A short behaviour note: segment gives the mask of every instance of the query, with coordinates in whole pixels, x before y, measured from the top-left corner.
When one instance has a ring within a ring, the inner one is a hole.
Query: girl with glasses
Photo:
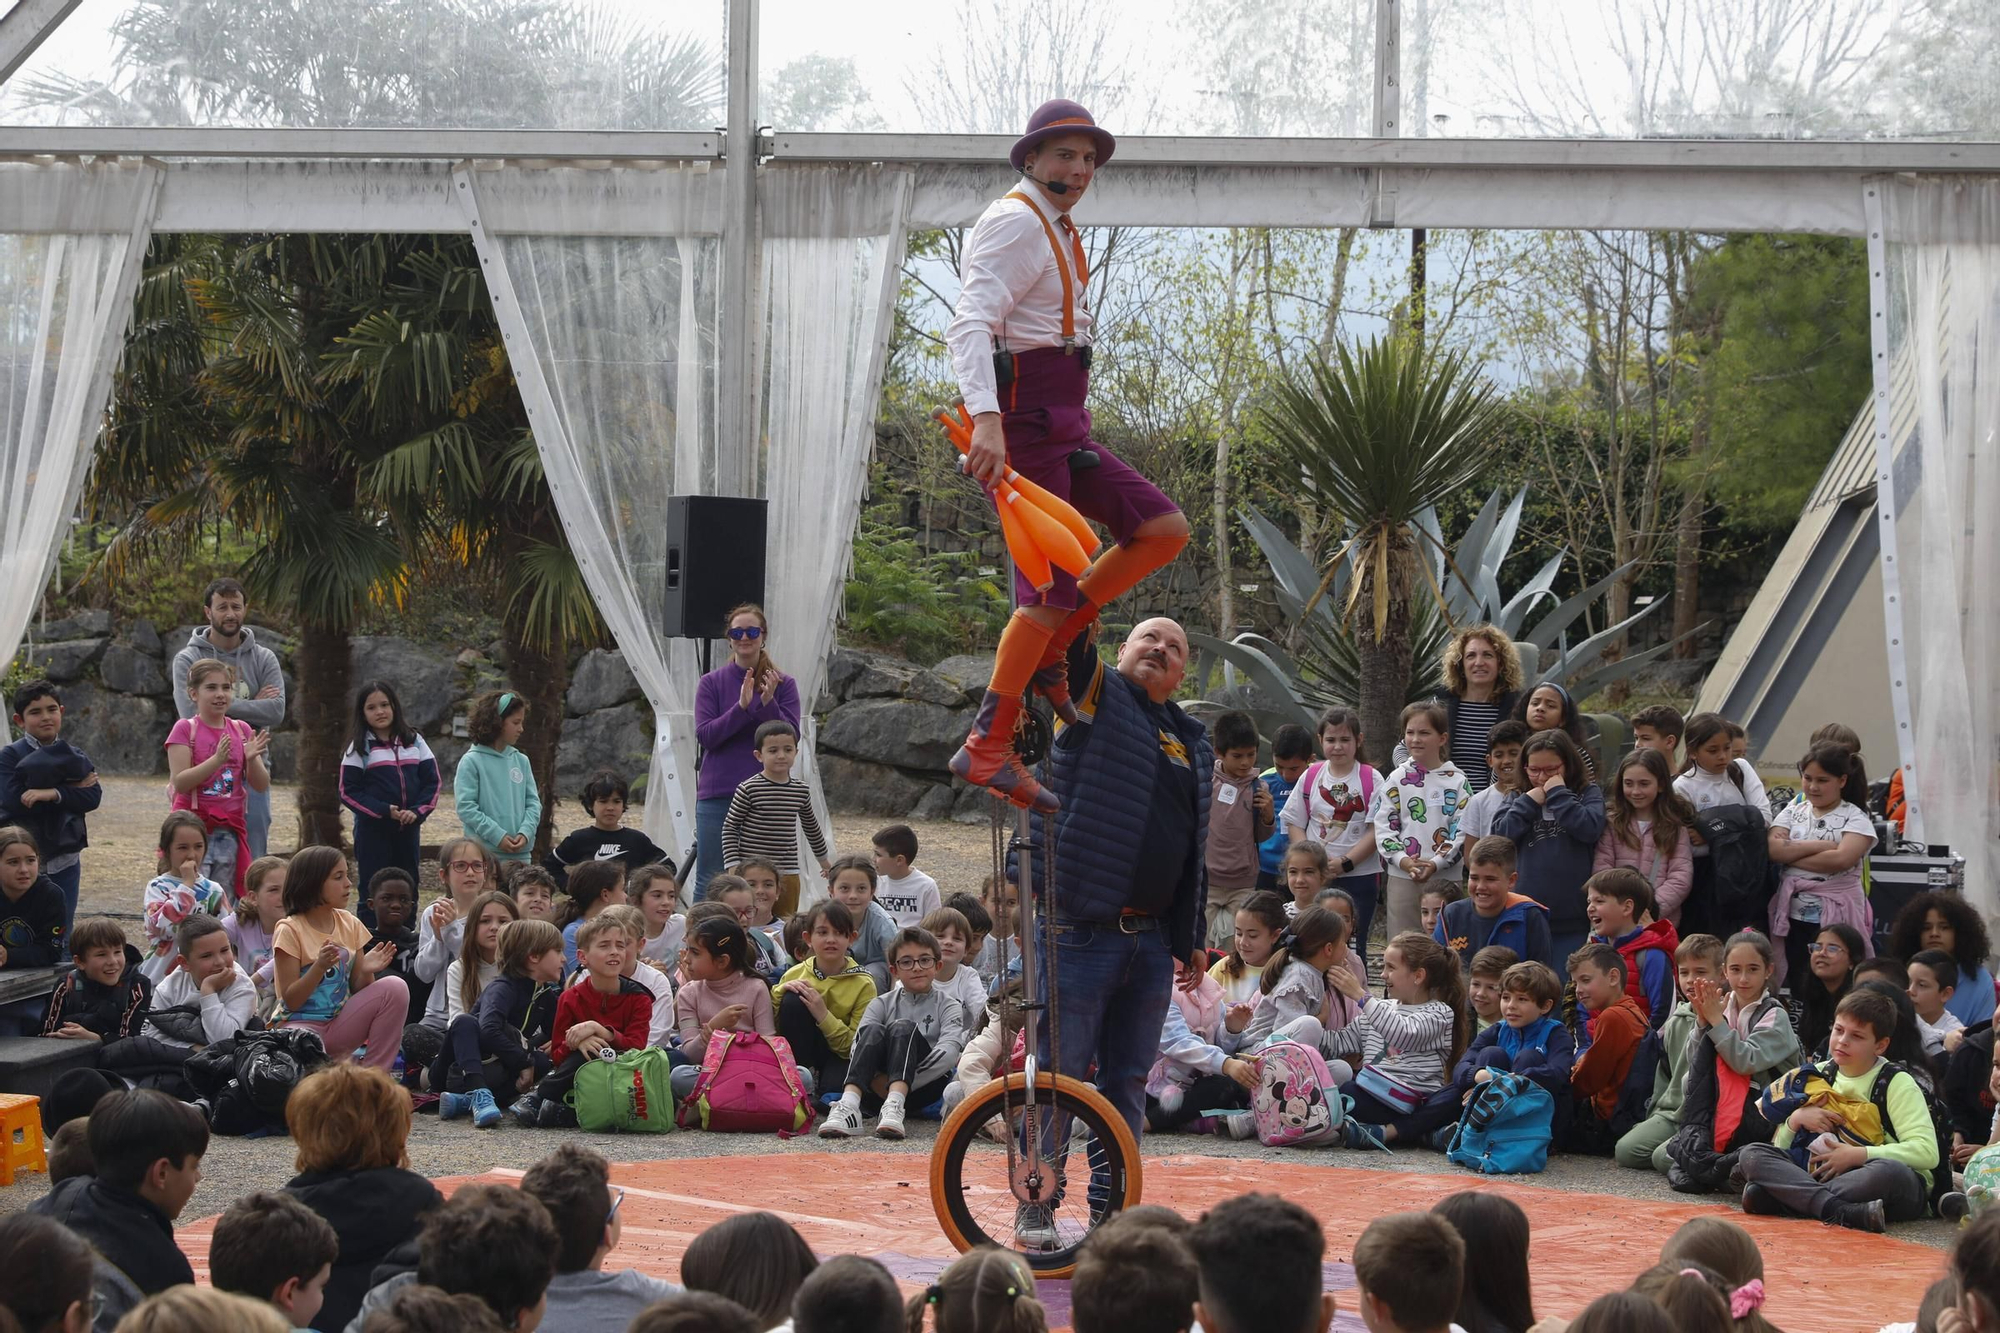
[[[697,866],[692,898],[699,902],[710,878],[723,870],[722,825],[737,786],[761,769],[752,740],[762,723],[787,721],[796,732],[802,720],[796,682],[777,668],[768,651],[770,632],[765,612],[758,605],[746,603],[734,608],[726,619],[730,659],[702,677],[698,685],[694,709],[697,739],[703,750],[697,789]]]
[[[1832,923],[1820,929],[1809,949],[1809,977],[1796,983],[1794,1020],[1802,1049],[1808,1059],[1816,1058],[1825,1049],[1836,1007],[1852,988],[1854,968],[1867,954],[1860,932],[1846,923]]]

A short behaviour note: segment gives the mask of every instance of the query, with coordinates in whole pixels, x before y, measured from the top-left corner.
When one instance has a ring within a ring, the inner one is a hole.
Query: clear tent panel
[[[1992,52],[2000,41],[2000,8],[1982,0],[1928,4],[1899,0],[1609,0],[1586,4],[1568,0],[1405,0],[1402,66],[1406,136],[1859,140],[1891,138],[1990,140],[2000,137],[2000,103],[1991,78]]]
[[[722,121],[726,58],[725,0],[312,0],[84,0],[0,90],[0,124],[208,127],[709,130]]]

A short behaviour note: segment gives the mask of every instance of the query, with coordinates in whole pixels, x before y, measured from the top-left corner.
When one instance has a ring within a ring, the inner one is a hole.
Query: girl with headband
[[[468,721],[468,732],[473,744],[460,761],[454,779],[456,809],[466,834],[504,862],[527,863],[543,809],[533,772],[526,756],[515,747],[525,726],[527,703],[512,690],[486,693],[474,701]]]

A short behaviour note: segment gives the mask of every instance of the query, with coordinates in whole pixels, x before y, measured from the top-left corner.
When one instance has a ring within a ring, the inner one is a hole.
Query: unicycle
[[[1137,1144],[1125,1121],[1092,1085],[1041,1068],[1035,1033],[1039,1018],[1049,1020],[1051,1052],[1061,1050],[1052,1007],[1058,992],[1056,961],[1035,910],[1029,812],[1018,811],[1011,845],[1004,838],[1003,812],[996,808],[992,827],[996,886],[1006,883],[1006,852],[1010,845],[1018,857],[1021,952],[1020,1004],[1000,1006],[1001,1075],[967,1096],[941,1126],[930,1160],[930,1189],[936,1216],[946,1235],[961,1252],[988,1244],[1020,1253],[1038,1277],[1068,1277],[1084,1239],[1101,1221],[1141,1200],[1142,1173]],[[1016,735],[1023,762],[1035,763],[1048,745],[1046,729],[1038,735]],[[1027,1030],[1023,1067],[1015,1072],[1011,1058],[1015,1030]],[[996,925],[1000,975],[1007,975],[1007,937]],[[1044,871],[1053,865],[1053,847],[1045,851]],[[1048,961],[1046,993],[1039,964]]]

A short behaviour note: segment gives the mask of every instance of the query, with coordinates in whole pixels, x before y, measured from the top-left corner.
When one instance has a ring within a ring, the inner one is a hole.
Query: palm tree
[[[1320,596],[1344,565],[1354,570],[1341,616],[1354,625],[1363,730],[1378,743],[1400,738],[1399,717],[1410,677],[1418,580],[1430,584],[1429,551],[1438,540],[1417,521],[1423,512],[1476,479],[1485,466],[1484,445],[1499,425],[1504,403],[1463,354],[1431,351],[1393,335],[1355,349],[1340,343],[1333,361],[1313,355],[1294,376],[1276,383],[1269,405],[1262,410],[1287,473],[1329,517],[1328,529],[1348,533],[1322,579]],[[1423,591],[1441,603],[1442,591],[1433,584]]]

